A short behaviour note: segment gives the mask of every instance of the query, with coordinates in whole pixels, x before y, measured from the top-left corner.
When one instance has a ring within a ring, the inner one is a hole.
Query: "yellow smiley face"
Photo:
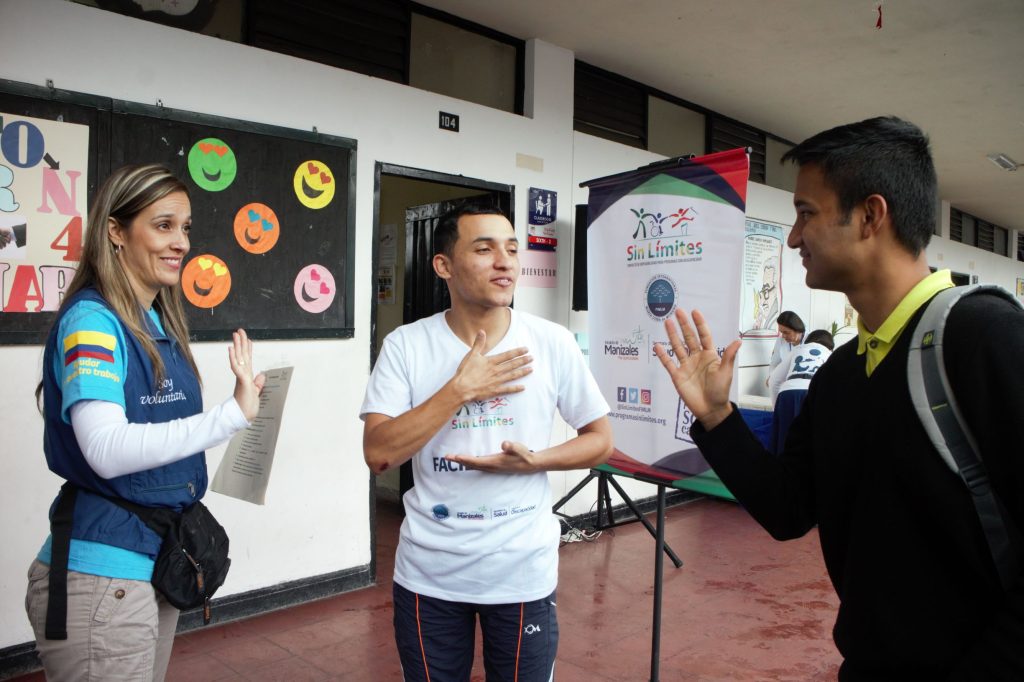
[[[329,167],[319,161],[311,160],[303,163],[296,170],[294,177],[294,190],[300,203],[312,209],[321,209],[328,205],[333,199],[335,192],[335,179]]]

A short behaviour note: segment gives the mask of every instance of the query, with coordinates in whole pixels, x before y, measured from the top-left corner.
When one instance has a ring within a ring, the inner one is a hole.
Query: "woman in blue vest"
[[[82,258],[45,345],[42,380],[35,394],[45,415],[44,451],[50,470],[78,487],[71,511],[71,538],[68,553],[66,620],[47,623],[51,566],[59,545],[49,536],[31,566],[26,606],[48,680],[163,680],[168,664],[178,613],[149,583],[162,539],[133,514],[102,497],[120,497],[142,505],[181,510],[200,499],[208,488],[204,449],[225,441],[255,418],[264,377],[252,375],[252,346],[242,329],[234,333],[228,361],[236,379],[234,395],[204,414],[198,370],[189,346],[179,275],[189,249],[191,210],[187,187],[162,166],[125,166],[115,171],[98,191],[90,211]],[[60,494],[50,512],[59,507]]]

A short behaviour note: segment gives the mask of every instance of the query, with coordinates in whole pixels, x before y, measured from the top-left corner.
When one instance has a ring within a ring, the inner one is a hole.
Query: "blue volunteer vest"
[[[87,463],[79,447],[72,427],[60,418],[62,404],[61,379],[54,372],[54,354],[60,352],[61,343],[57,336],[60,319],[78,301],[93,301],[104,306],[118,319],[125,339],[127,360],[123,390],[129,423],[160,423],[197,414],[203,409],[198,379],[176,341],[156,329],[146,314],[143,319],[164,363],[166,376],[161,387],[156,387],[152,365],[144,348],[95,289],[88,288],[76,293],[62,310],[53,326],[45,346],[43,376],[45,425],[44,450],[50,470],[82,488],[76,498],[71,538],[102,543],[156,556],[162,539],[135,515],[90,491],[121,498],[143,505],[181,510],[204,496],[208,481],[204,451],[167,465],[110,479],[99,477]],[[56,499],[50,511],[52,517]]]

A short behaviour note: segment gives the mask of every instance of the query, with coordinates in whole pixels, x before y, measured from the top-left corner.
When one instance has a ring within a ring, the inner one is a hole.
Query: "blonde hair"
[[[154,342],[146,331],[144,317],[147,313],[139,303],[121,261],[116,257],[113,243],[109,240],[108,225],[112,219],[123,229],[129,229],[136,216],[149,206],[172,193],[181,192],[188,194],[187,186],[167,169],[159,165],[128,165],[113,171],[96,193],[89,213],[81,261],[64,297],[62,311],[74,293],[90,286],[94,287],[143,347],[151,361],[157,387],[165,376],[165,367]],[[161,288],[153,302],[159,314],[166,333],[175,340],[198,378],[199,373],[188,343],[188,329],[179,280],[174,286]],[[41,381],[35,393],[38,403],[42,387]]]

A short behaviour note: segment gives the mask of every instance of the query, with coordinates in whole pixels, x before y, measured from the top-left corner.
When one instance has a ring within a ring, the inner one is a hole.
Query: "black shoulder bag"
[[[180,513],[164,508],[147,507],[118,498],[100,495],[111,502],[133,513],[162,538],[161,548],[156,558],[151,583],[174,607],[183,610],[203,606],[204,625],[211,620],[210,599],[225,580],[230,564],[228,555],[229,541],[225,531],[205,505],[197,501]],[[67,481],[61,489],[61,497],[51,523],[53,542],[46,629],[46,639],[66,639],[66,578],[72,514],[78,487]]]

